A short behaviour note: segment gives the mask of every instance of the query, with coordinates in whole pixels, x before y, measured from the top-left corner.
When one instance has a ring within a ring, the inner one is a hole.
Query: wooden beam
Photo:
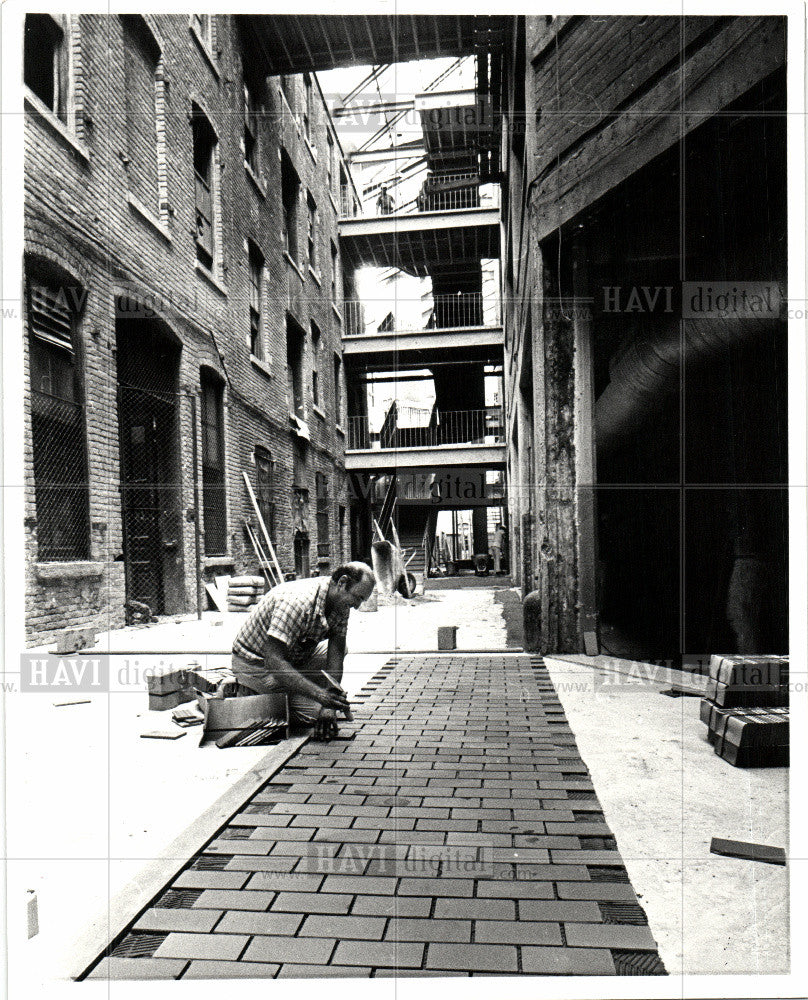
[[[782,19],[742,17],[736,19],[689,58],[681,71],[677,65],[656,85],[577,148],[575,154],[547,173],[537,185],[530,202],[533,227],[539,239],[543,239],[695,128],[734,101],[758,82],[783,65],[785,50],[785,29]]]

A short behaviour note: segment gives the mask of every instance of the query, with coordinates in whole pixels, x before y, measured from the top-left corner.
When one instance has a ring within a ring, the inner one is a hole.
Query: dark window
[[[303,128],[306,139],[311,142],[311,129],[313,118],[313,93],[312,80],[310,75],[307,72],[304,76],[305,96],[305,108],[303,116]]]
[[[318,262],[317,251],[317,206],[310,192],[307,196],[308,220],[308,257],[309,267],[316,271]]]
[[[52,111],[63,121],[67,122],[67,97],[68,57],[65,31],[55,18],[47,14],[27,14],[25,18],[24,45],[24,81],[27,87]]]
[[[257,176],[260,166],[259,157],[259,129],[260,115],[259,88],[250,80],[245,71],[244,76],[244,149],[245,161]]]
[[[526,65],[525,58],[525,18],[520,16],[517,20],[517,37],[515,49],[517,55],[514,78],[510,119],[511,134],[511,147],[515,160],[522,166],[524,161],[526,130],[526,109],[525,86]]]
[[[282,150],[281,163],[281,186],[283,214],[283,232],[285,248],[291,258],[297,262],[298,256],[298,207],[300,183],[298,176],[287,154]]]
[[[335,353],[333,361],[334,395],[334,415],[336,426],[342,425],[342,388],[341,384],[342,376],[342,360],[339,354]]]
[[[295,570],[297,578],[307,578],[310,574],[310,561],[309,552],[310,544],[308,534],[302,531],[298,531],[295,535],[294,542],[294,548]]]
[[[305,420],[305,404],[303,374],[304,332],[288,318],[287,323],[287,359],[290,395],[293,414],[301,420]]]
[[[308,490],[307,486],[308,478],[308,454],[306,442],[295,438],[293,445],[293,485],[296,503],[299,515],[298,520],[305,522],[307,518]]]
[[[216,137],[209,122],[199,109],[195,109],[192,119],[196,206],[196,248],[198,261],[211,271],[213,267],[215,246],[214,241],[214,207],[213,168]]]
[[[90,558],[89,514],[85,419],[79,375],[74,350],[75,313],[68,293],[80,290],[60,288],[31,279],[28,283],[28,303],[31,397],[31,417],[38,556],[41,561],[59,561]]]
[[[262,330],[262,300],[263,296],[262,279],[264,264],[264,259],[257,247],[250,242],[249,247],[250,297],[250,347],[252,355],[262,359],[264,356]]]
[[[223,399],[223,385],[217,375],[204,369],[201,375],[202,472],[203,500],[203,519],[206,555],[225,555],[227,548],[226,525]]]
[[[339,263],[338,251],[335,243],[332,240],[331,245],[331,297],[334,304],[338,304],[338,297],[337,293],[338,285]]]
[[[330,529],[328,479],[324,474],[317,472],[316,477],[316,510],[317,532],[317,550],[318,560],[326,560],[330,558]]]
[[[128,158],[127,173],[129,188],[142,204],[157,214],[158,208],[158,177],[156,77],[161,52],[141,16],[123,16],[126,128],[127,154]]]
[[[340,176],[340,214],[345,217],[351,217],[354,215],[353,208],[353,203],[349,180],[344,168],[341,163],[339,172]]]
[[[256,476],[256,497],[258,506],[271,539],[274,543],[276,539],[275,512],[274,462],[271,453],[263,447],[256,447],[255,452]]]
[[[327,182],[329,191],[333,196],[334,178],[334,169],[335,147],[334,139],[330,131],[327,134]]]
[[[314,406],[320,406],[319,372],[321,337],[320,331],[316,323],[312,322],[311,327],[312,361],[312,400]]]

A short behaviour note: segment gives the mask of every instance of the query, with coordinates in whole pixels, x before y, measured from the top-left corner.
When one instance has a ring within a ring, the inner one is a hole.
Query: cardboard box
[[[243,732],[252,727],[259,720],[284,719],[283,738],[288,738],[288,724],[289,720],[287,696],[283,693],[240,696],[226,698],[212,697],[200,692],[198,703],[204,714],[203,730],[200,745],[207,745],[239,732]]]

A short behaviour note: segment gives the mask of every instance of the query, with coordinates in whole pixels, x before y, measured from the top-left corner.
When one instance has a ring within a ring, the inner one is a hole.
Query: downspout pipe
[[[732,346],[740,345],[776,328],[776,322],[771,318],[763,319],[732,316],[677,320],[671,322],[653,337],[640,337],[631,344],[613,368],[609,382],[595,403],[595,426],[598,456],[607,455],[640,430],[651,413],[658,408],[660,399],[679,388],[682,359],[689,365],[703,363]]]

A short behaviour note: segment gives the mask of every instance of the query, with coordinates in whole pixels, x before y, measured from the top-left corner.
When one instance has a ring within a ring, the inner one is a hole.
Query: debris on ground
[[[718,855],[784,866],[786,865],[786,854],[783,848],[713,837],[711,843],[710,852]]]
[[[185,731],[181,730],[152,730],[141,733],[141,738],[149,739],[176,740],[186,735]]]

